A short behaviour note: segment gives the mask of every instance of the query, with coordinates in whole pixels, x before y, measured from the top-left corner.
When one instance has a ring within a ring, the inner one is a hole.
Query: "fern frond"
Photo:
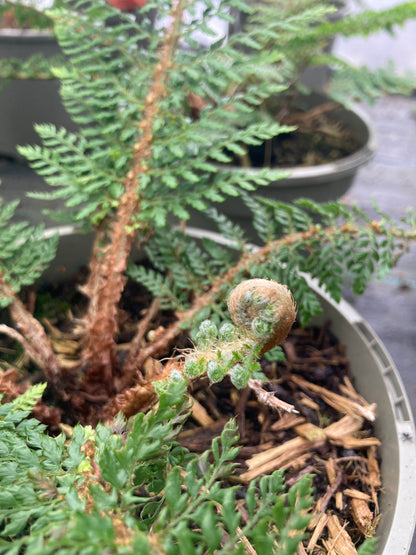
[[[13,402],[0,406],[0,528],[1,532],[0,553],[12,553],[16,550],[37,553],[40,547],[45,554],[88,553],[95,555],[108,551],[128,554],[133,550],[144,555],[151,555],[157,547],[178,554],[201,548],[224,555],[249,542],[263,553],[294,553],[310,518],[304,515],[312,504],[310,476],[305,476],[294,486],[286,490],[282,470],[249,485],[244,508],[237,504],[237,487],[225,485],[223,480],[235,467],[235,459],[239,451],[237,427],[233,421],[226,424],[220,436],[213,440],[211,449],[198,457],[190,454],[175,441],[183,423],[189,413],[185,380],[177,379],[157,386],[159,398],[158,407],[146,414],[139,414],[127,422],[118,416],[109,426],[99,424],[96,430],[78,425],[72,429],[68,438],[63,434],[53,438],[45,433],[45,427],[34,419],[23,420],[26,413],[15,413]],[[41,392],[39,387],[37,392],[31,391],[30,396],[34,398]],[[266,544],[264,532],[265,526],[269,531]],[[246,523],[242,517],[243,513],[250,515]],[[279,527],[271,526],[278,517]]]
[[[178,325],[191,320],[193,327],[198,326],[203,319],[210,318],[213,313],[212,307],[220,305],[232,287],[247,276],[278,280],[287,285],[292,292],[298,307],[299,320],[305,325],[313,315],[321,313],[321,308],[314,293],[310,290],[304,275],[308,272],[336,300],[340,300],[343,284],[348,276],[356,293],[362,292],[372,277],[386,274],[406,250],[410,242],[416,240],[416,220],[412,211],[398,224],[389,219],[373,221],[354,206],[349,207],[339,202],[319,204],[309,200],[299,200],[295,206],[257,197],[256,201],[246,203],[262,218],[264,208],[271,211],[274,225],[266,229],[268,239],[266,244],[249,250],[241,235],[237,234],[230,246],[242,255],[237,263],[231,264],[211,284],[210,290],[198,298],[195,303],[178,315]],[[230,223],[226,218],[214,212],[215,219],[227,229]],[[228,238],[233,239],[233,226],[228,231]],[[264,227],[258,226],[260,232],[264,233]]]
[[[364,10],[360,13],[348,15],[336,21],[321,23],[318,28],[310,30],[311,36],[331,36],[338,34],[348,37],[357,35],[364,36],[383,30],[393,33],[395,26],[401,26],[408,20],[416,17],[416,2],[410,1],[382,10]]]
[[[24,286],[32,285],[48,266],[55,256],[58,240],[57,234],[48,239],[43,236],[44,226],[33,227],[26,222],[15,222],[11,221],[18,203],[18,200],[6,206],[0,201],[0,279],[1,283],[0,290],[0,306],[7,306],[11,300],[8,293],[10,285],[14,293],[18,293]],[[5,282],[7,287],[2,287]]]
[[[239,225],[216,209],[212,207],[205,211],[205,215],[209,217],[216,225],[219,231],[230,243],[230,248],[235,248],[240,250],[244,250],[244,247],[247,240],[244,230]]]
[[[232,254],[209,239],[203,239],[202,244],[189,236],[183,234],[182,232],[164,228],[156,231],[146,246],[146,253],[153,268],[148,269],[142,266],[130,264],[127,272],[133,280],[142,283],[161,303],[162,308],[182,309],[189,304],[192,298],[205,290],[211,282],[225,266],[231,262]]]
[[[330,83],[329,94],[335,100],[347,106],[352,100],[365,102],[372,105],[379,97],[386,95],[401,95],[408,96],[416,89],[416,78],[413,74],[405,75],[397,74],[392,63],[387,64],[387,66],[372,70],[364,66],[358,68],[354,67],[338,58],[328,57],[325,59],[336,69]],[[321,57],[320,62],[317,60],[318,64],[324,60]]]
[[[179,298],[174,293],[172,290],[172,283],[169,277],[165,277],[161,274],[151,269],[145,269],[143,266],[129,265],[127,272],[128,276],[134,281],[138,282],[149,290],[155,298],[159,300],[162,309],[172,309],[179,308],[182,304]]]
[[[25,392],[11,402],[13,412],[17,412],[22,411],[29,413],[42,396],[46,388],[47,383],[40,383],[31,387]]]

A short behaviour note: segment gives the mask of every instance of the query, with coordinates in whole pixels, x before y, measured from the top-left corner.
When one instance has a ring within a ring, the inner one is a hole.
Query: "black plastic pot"
[[[307,197],[319,202],[324,202],[338,199],[347,192],[352,185],[358,170],[370,161],[376,152],[377,142],[375,129],[370,119],[358,106],[347,108],[340,106],[331,113],[331,119],[336,120],[356,138],[358,145],[358,149],[349,155],[336,161],[314,166],[284,167],[280,169],[288,172],[288,176],[272,183],[265,187],[260,187],[257,191],[259,195],[280,200],[284,202],[289,202],[301,197]],[[311,95],[307,101],[312,108],[329,99],[320,95]],[[229,214],[239,215],[234,204],[230,202]],[[257,172],[255,168],[250,172]]]

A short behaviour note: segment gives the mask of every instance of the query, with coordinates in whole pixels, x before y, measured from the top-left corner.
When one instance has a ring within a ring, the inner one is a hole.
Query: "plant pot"
[[[258,189],[258,194],[267,198],[272,198],[284,202],[290,202],[298,198],[306,197],[319,202],[324,202],[338,199],[346,193],[351,186],[358,171],[362,166],[368,163],[375,154],[377,143],[375,128],[369,117],[356,106],[347,109],[341,106],[333,111],[334,118],[357,138],[358,150],[339,160],[315,166],[284,167],[281,169],[290,175]],[[305,106],[312,108],[326,101],[327,97],[320,95],[311,95],[305,101]],[[240,214],[233,203],[228,213],[232,215]],[[251,173],[259,170],[252,168]]]
[[[404,555],[409,553],[416,522],[416,456],[415,425],[407,396],[398,371],[382,342],[369,325],[351,305],[343,299],[339,304],[332,300],[317,284],[314,280],[307,278],[309,285],[319,298],[323,311],[321,315],[313,319],[311,324],[321,325],[329,320],[333,332],[345,348],[357,391],[365,397],[368,401],[377,405],[377,418],[375,424],[376,435],[380,440],[381,470],[383,490],[379,497],[381,518],[375,534],[379,538],[376,551],[376,555]],[[208,237],[221,244],[226,245],[230,242],[217,233],[189,228],[188,233],[194,237]]]
[[[2,108],[0,112],[0,154],[21,159],[15,145],[21,145],[39,143],[39,138],[33,127],[35,123],[51,123],[59,127],[64,126],[70,129],[74,129],[74,124],[64,108],[59,93],[59,81],[54,79],[23,79],[15,79],[5,82],[0,79],[0,104]],[[8,59],[13,58],[25,60],[36,54],[49,58],[59,55],[61,51],[54,36],[48,32],[42,31],[3,29],[0,32],[0,59]]]
[[[377,404],[378,414],[375,426],[377,437],[381,440],[380,453],[383,490],[379,498],[382,517],[376,533],[378,540],[376,555],[403,555],[409,553],[416,517],[416,458],[415,427],[408,401],[398,371],[382,343],[370,327],[350,304],[343,300],[338,304],[331,300],[328,296],[313,280],[309,280],[309,285],[318,296],[322,305],[323,311],[322,315],[314,319],[312,324],[319,325],[329,320],[331,324],[331,329],[345,348],[357,389],[369,402]],[[61,239],[54,269],[47,271],[42,278],[48,281],[66,279],[79,268],[88,258],[88,254],[91,247],[91,236],[77,235],[71,226],[47,230],[47,235],[59,231]],[[196,239],[207,237],[224,246],[230,242],[217,233],[213,233],[205,230],[190,228],[187,232]],[[140,253],[134,253],[134,257],[140,256]]]
[[[326,202],[338,200],[350,189],[360,168],[369,162],[374,155],[377,147],[377,140],[375,128],[369,117],[357,106],[347,108],[340,106],[332,112],[336,120],[352,133],[358,144],[358,149],[349,155],[336,161],[313,166],[283,167],[278,169],[287,172],[287,176],[258,188],[255,194],[262,197],[288,203],[300,198],[308,198],[318,202]],[[218,210],[240,225],[253,237],[253,231],[251,224],[252,214],[240,198],[236,197],[229,197],[222,203],[217,205]],[[213,229],[213,223],[201,213],[193,213],[189,224],[206,229]],[[313,94],[303,100],[305,107],[312,108],[326,101],[327,97],[323,95]],[[248,173],[254,174],[260,171],[256,168],[249,168]],[[220,166],[229,172],[230,166]]]

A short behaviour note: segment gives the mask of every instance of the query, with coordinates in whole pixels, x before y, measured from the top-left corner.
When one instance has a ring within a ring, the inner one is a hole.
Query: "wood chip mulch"
[[[251,480],[279,469],[284,469],[288,487],[306,473],[314,474],[315,501],[307,538],[298,552],[313,555],[326,553],[345,555],[354,554],[364,539],[373,536],[380,517],[378,500],[381,484],[378,450],[380,442],[374,435],[375,405],[369,403],[355,390],[345,350],[325,325],[321,328],[294,329],[283,346],[287,359],[283,362],[262,361],[262,368],[270,382],[255,382],[254,387],[238,392],[228,380],[210,386],[205,378],[191,384],[191,393],[194,401],[192,418],[180,437],[180,442],[194,452],[200,453],[210,448],[212,439],[219,435],[225,422],[235,416],[239,426],[241,451],[239,455],[238,480],[243,487]],[[284,402],[291,412],[272,408],[266,399],[271,396]]]

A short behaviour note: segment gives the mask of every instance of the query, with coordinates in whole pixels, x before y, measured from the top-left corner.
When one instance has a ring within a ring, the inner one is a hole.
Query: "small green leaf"
[[[203,516],[200,522],[203,538],[211,552],[220,547],[222,538],[222,530],[218,525],[219,519],[212,504],[206,503],[205,502],[203,510]]]
[[[17,535],[22,532],[26,525],[30,516],[30,511],[18,511],[11,514],[10,520],[6,525],[3,530],[1,534],[2,536],[6,536],[13,537]]]
[[[177,514],[178,510],[178,503],[181,497],[182,493],[181,488],[182,490],[181,469],[179,466],[177,466],[172,468],[172,469],[167,477],[165,489],[164,493],[167,505],[173,515]]]
[[[235,493],[233,488],[227,488],[224,493],[223,501],[222,506],[222,516],[230,534],[231,535],[235,535],[237,528],[240,524],[241,516],[236,508]]]

